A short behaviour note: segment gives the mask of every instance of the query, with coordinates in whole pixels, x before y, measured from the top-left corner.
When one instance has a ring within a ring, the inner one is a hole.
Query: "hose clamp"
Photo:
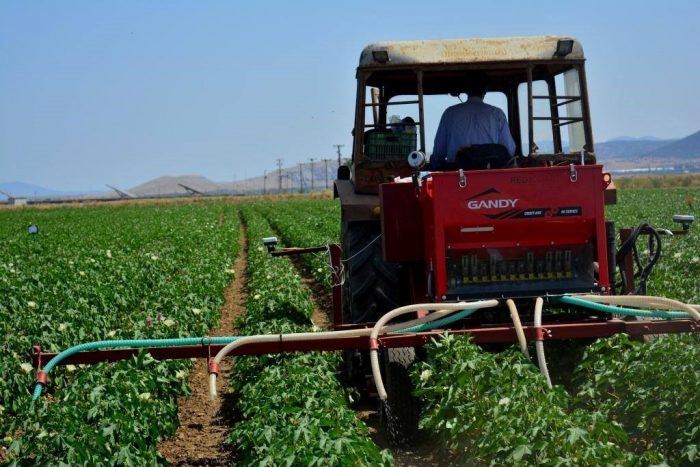
[[[369,350],[371,351],[375,350],[379,350],[380,346],[379,340],[376,338],[369,337]]]
[[[541,327],[536,327],[535,330],[535,340],[538,341],[543,341],[545,340],[545,336],[547,337],[551,337],[551,331],[545,328]]]
[[[214,361],[209,361],[208,366],[208,372],[210,375],[213,374],[219,375],[220,371],[220,367],[218,363]]]
[[[41,370],[38,370],[36,375],[36,379],[35,383],[37,384],[46,385],[48,380],[48,375],[45,371]]]

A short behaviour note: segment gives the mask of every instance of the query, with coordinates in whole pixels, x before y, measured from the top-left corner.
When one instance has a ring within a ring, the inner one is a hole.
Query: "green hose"
[[[188,345],[228,344],[238,339],[240,337],[229,336],[225,337],[206,337],[184,338],[158,339],[118,340],[99,341],[84,343],[69,348],[61,352],[49,361],[43,369],[44,373],[48,374],[54,366],[58,365],[62,361],[75,353],[102,348],[133,348],[162,347]],[[43,384],[35,384],[32,400],[36,400],[41,396],[43,389]]]
[[[477,309],[467,309],[451,314],[443,318],[430,322],[418,325],[397,331],[397,333],[404,333],[421,332],[426,331],[450,324],[466,317],[474,313]]]
[[[679,311],[642,310],[626,308],[598,303],[574,297],[575,296],[564,296],[552,298],[556,302],[565,303],[608,313],[618,314],[626,316],[637,316],[649,318],[676,319],[679,318],[689,318],[688,313]]]

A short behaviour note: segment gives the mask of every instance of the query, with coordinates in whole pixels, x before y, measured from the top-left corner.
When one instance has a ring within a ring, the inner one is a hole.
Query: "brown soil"
[[[333,324],[332,297],[330,291],[321,284],[316,281],[306,273],[298,257],[290,256],[290,259],[301,276],[304,286],[312,292],[310,297],[314,308],[311,316],[311,320],[314,325],[324,330],[332,330]]]
[[[158,449],[171,465],[182,466],[198,465],[215,466],[235,465],[235,461],[231,447],[225,442],[230,421],[225,414],[230,413],[231,399],[227,395],[227,385],[232,369],[232,359],[224,359],[221,363],[221,375],[216,383],[219,396],[216,401],[210,401],[208,393],[208,373],[206,360],[199,359],[195,364],[190,374],[191,396],[178,400],[180,427],[172,438],[161,442]],[[224,291],[225,303],[221,309],[220,327],[210,331],[212,336],[234,335],[236,331],[234,323],[236,319],[245,313],[245,301],[248,293],[245,288],[247,259],[244,227],[242,225],[239,242],[240,251],[233,268],[236,273],[233,283]]]

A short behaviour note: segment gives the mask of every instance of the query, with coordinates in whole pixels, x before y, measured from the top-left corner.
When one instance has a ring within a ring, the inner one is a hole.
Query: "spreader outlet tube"
[[[517,338],[522,352],[525,356],[529,358],[529,352],[527,347],[527,343],[524,332],[516,305],[512,299],[508,299],[506,302],[510,312],[511,318],[513,322]]]
[[[544,342],[539,336],[535,342],[537,359],[540,371],[545,378],[549,388],[552,388],[552,385],[547,366],[544,350]],[[535,302],[534,319],[534,325],[537,332],[541,332],[542,328],[542,319],[543,299],[538,296]]]

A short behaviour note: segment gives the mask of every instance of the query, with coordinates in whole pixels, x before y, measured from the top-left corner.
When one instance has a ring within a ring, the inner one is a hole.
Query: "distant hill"
[[[220,186],[205,177],[196,175],[186,175],[184,176],[165,176],[154,179],[129,189],[128,191],[138,196],[153,196],[173,194],[184,194],[188,192],[178,184],[182,184],[201,192],[209,192],[219,190]]]
[[[623,136],[619,137],[613,138],[607,141],[609,142],[628,141],[661,141],[661,139],[656,137],[651,136],[633,137],[626,136]]]
[[[651,150],[644,154],[645,156],[654,157],[663,157],[683,159],[691,159],[700,158],[700,131],[699,131],[684,138]]]
[[[612,140],[596,144],[595,149],[596,155],[599,160],[604,161],[615,159],[624,159],[622,160],[634,159],[663,147],[673,144],[676,140],[646,139],[616,138]]]
[[[0,183],[0,190],[6,192],[15,197],[22,197],[32,199],[44,199],[68,197],[76,196],[88,193],[96,193],[96,190],[72,190],[68,191],[56,190],[29,183],[15,181]],[[0,192],[0,199],[4,199],[7,197]]]
[[[36,197],[41,198],[60,195],[60,191],[45,188],[37,185],[21,182],[5,182],[0,184],[0,190],[10,194],[16,197],[24,197],[31,198]],[[4,197],[6,196],[0,193],[0,197]]]

